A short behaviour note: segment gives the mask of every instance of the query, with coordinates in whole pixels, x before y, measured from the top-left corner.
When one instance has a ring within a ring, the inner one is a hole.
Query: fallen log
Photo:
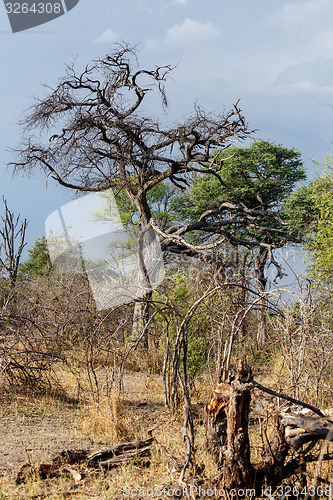
[[[294,450],[298,450],[302,445],[308,442],[318,440],[324,440],[333,442],[333,425],[327,417],[323,417],[319,418],[299,413],[281,413],[280,415],[282,424],[285,428],[285,438],[287,442]]]
[[[258,388],[260,390],[275,397],[283,399],[289,402],[303,407],[308,409],[317,414],[320,416],[324,417],[325,415],[323,411],[309,404],[291,397],[278,392],[272,390],[262,385],[255,381],[253,381],[254,386]]]
[[[44,479],[58,476],[63,473],[69,473],[77,482],[86,475],[72,466],[75,465],[89,467],[100,467],[109,468],[113,467],[136,460],[147,463],[151,454],[151,446],[155,440],[154,436],[147,439],[125,443],[115,446],[101,449],[96,451],[86,450],[65,450],[60,452],[52,459],[52,463],[34,466],[30,464],[24,464],[21,468],[17,475],[16,483],[20,484],[29,478],[34,477]]]
[[[146,440],[127,443],[110,448],[100,450],[92,453],[87,456],[87,461],[88,465],[100,466],[105,467],[114,466],[137,458],[150,457],[150,447],[156,438],[152,437]]]

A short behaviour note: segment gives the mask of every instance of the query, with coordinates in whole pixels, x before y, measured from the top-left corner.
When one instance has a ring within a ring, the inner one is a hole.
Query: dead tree
[[[207,444],[221,468],[220,484],[229,489],[254,488],[256,496],[260,496],[263,486],[269,486],[273,492],[293,475],[298,474],[303,476],[302,486],[306,485],[306,479],[309,475],[305,466],[317,459],[311,452],[315,442],[322,440],[333,442],[333,421],[328,412],[324,412],[313,406],[269,389],[253,381],[251,369],[240,361],[237,376],[228,383],[219,383],[214,391],[212,400],[205,408],[205,420]],[[262,438],[262,447],[260,459],[256,461],[251,460],[251,453],[249,435],[249,418],[254,422],[259,420]],[[333,454],[326,453],[321,455],[321,460],[332,460]],[[268,435],[266,423],[269,419],[273,431]],[[305,443],[312,443],[306,449],[302,449]]]
[[[138,67],[135,48],[119,44],[114,52],[88,65],[80,73],[73,65],[68,67],[64,78],[30,109],[22,123],[26,133],[22,147],[17,151],[19,158],[11,164],[15,171],[34,172],[41,169],[47,177],[76,192],[99,192],[111,188],[127,197],[139,213],[139,225],[143,228],[149,226],[156,229],[156,224],[151,219],[151,209],[147,195],[154,186],[166,180],[181,189],[186,189],[188,176],[198,167],[208,174],[218,176],[217,171],[220,167],[211,162],[213,150],[227,148],[235,139],[242,140],[251,134],[237,102],[230,111],[219,114],[206,113],[200,106],[195,106],[193,115],[182,123],[174,126],[164,126],[161,119],[142,110],[146,96],[155,88],[159,94],[164,107],[168,105],[164,85],[171,71],[172,66],[157,66],[153,69],[142,69]],[[253,209],[248,209],[244,204],[228,202],[213,210],[208,210],[196,221],[167,228],[158,228],[163,248],[196,256],[208,245],[196,248],[188,244],[185,237],[189,232],[202,231],[216,236],[215,248],[227,241],[237,245],[268,248],[270,252],[272,247],[256,240],[246,241],[235,237],[233,232],[238,222],[261,226],[261,222],[269,217],[277,221],[276,215]],[[144,329],[148,315],[146,302],[150,300],[149,293],[144,301],[136,302],[135,321]],[[263,230],[277,232],[273,224]],[[212,214],[219,215],[219,221],[212,220]]]
[[[2,227],[0,230],[0,235],[1,239],[0,244],[0,273],[5,272],[9,279],[11,287],[14,288],[17,278],[19,265],[23,250],[26,245],[25,240],[25,234],[28,223],[26,219],[20,222],[20,214],[16,218],[13,212],[10,211],[7,205],[5,198],[3,198],[3,202],[5,210],[4,216],[1,216],[2,223]]]

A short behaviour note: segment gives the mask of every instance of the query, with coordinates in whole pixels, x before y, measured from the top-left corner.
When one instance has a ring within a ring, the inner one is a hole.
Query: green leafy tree
[[[294,191],[286,200],[284,210],[284,216],[288,224],[289,230],[294,236],[302,241],[307,249],[310,262],[309,271],[309,275],[316,281],[330,282],[333,275],[333,156],[328,156],[324,161],[322,168],[323,174],[319,176],[314,180]]]
[[[27,251],[29,255],[28,259],[21,264],[19,270],[19,274],[22,276],[29,274],[36,276],[42,276],[50,273],[52,266],[47,246],[47,240],[43,235],[41,238],[36,240],[33,247]]]
[[[319,208],[317,205],[315,182],[311,182],[295,189],[290,195],[286,197],[282,211],[283,218],[287,224],[288,230],[291,235],[305,243],[314,236],[318,219],[320,215]]]
[[[237,206],[241,210],[252,209],[258,216],[251,221],[240,216],[234,219],[234,234],[239,238],[234,240],[235,245],[255,240],[260,241],[254,264],[254,270],[259,293],[266,291],[267,281],[265,270],[268,260],[272,258],[271,247],[282,247],[290,236],[280,216],[281,206],[284,197],[291,193],[297,182],[305,179],[305,173],[300,153],[293,148],[289,149],[282,145],[267,141],[256,141],[247,147],[231,147],[221,152],[216,151],[210,163],[206,169],[197,168],[197,174],[191,181],[189,190],[184,194],[177,196],[172,203],[173,208],[179,219],[185,219],[189,224],[191,220],[204,217],[206,212],[210,211],[213,224],[221,219],[220,207],[224,205],[232,210]],[[258,343],[264,343],[266,333],[265,320],[263,312],[264,308],[259,309]],[[215,175],[208,175],[214,165]]]
[[[284,197],[292,192],[296,183],[306,178],[300,153],[294,149],[290,149],[267,141],[256,141],[247,147],[231,147],[221,152],[216,152],[212,161],[217,175],[205,175],[212,172],[197,169],[198,175],[192,179],[190,188],[187,193],[177,197],[172,204],[182,219],[191,219],[200,217],[207,210],[217,208],[225,201],[235,204],[242,203],[248,208],[266,211],[278,214]],[[252,226],[245,220],[243,227],[240,221],[237,226],[241,230],[239,234],[252,233],[256,236],[260,235],[260,224]],[[267,223],[276,225],[276,219],[267,218]],[[277,239],[280,234],[277,230]]]

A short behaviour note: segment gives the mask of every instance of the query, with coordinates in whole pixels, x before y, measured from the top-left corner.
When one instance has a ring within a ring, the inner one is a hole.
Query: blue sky
[[[168,114],[162,118],[178,122],[190,114],[194,102],[199,102],[209,111],[227,111],[237,99],[241,99],[241,107],[251,128],[258,129],[255,138],[271,140],[297,149],[301,152],[310,177],[315,174],[316,168],[308,158],[313,157],[320,162],[331,149],[333,138],[333,110],[328,104],[333,101],[333,2],[326,0],[287,1],[279,0],[165,0],[124,0],[116,2],[111,0],[80,0],[79,4],[67,14],[43,26],[23,32],[12,34],[3,4],[0,5],[1,76],[0,85],[1,106],[0,125],[1,186],[0,194],[5,196],[11,209],[29,219],[28,240],[29,246],[44,233],[44,221],[51,212],[74,197],[74,193],[56,185],[50,178],[47,182],[39,171],[32,178],[13,177],[6,171],[5,164],[15,157],[6,150],[20,145],[21,131],[17,123],[23,111],[33,104],[34,97],[42,96],[44,91],[42,84],[54,85],[64,73],[66,64],[76,59],[77,68],[81,68],[93,58],[100,57],[111,51],[113,42],[124,40],[130,44],[139,44],[139,63],[147,68],[165,64],[177,65],[167,88],[170,106]],[[164,114],[159,105],[152,99],[152,111],[155,115]]]

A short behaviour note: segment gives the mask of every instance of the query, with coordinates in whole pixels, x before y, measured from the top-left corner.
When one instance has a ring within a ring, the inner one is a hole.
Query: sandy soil
[[[0,475],[6,471],[16,473],[22,464],[29,462],[39,462],[51,458],[58,450],[69,449],[89,448],[92,444],[88,438],[74,437],[76,433],[74,416],[77,410],[73,405],[58,401],[49,401],[35,402],[23,397],[19,398],[5,399],[1,401],[0,420]]]
[[[7,395],[0,398],[0,475],[7,471],[11,475],[16,473],[24,463],[36,463],[47,462],[60,451],[71,449],[94,449],[106,444],[105,441],[98,441],[82,436],[80,429],[80,404],[76,402],[68,402],[50,398],[38,398],[27,395]],[[156,427],[163,423],[164,406],[162,395],[157,396],[155,391],[151,390],[155,383],[156,378],[150,377],[146,378],[136,373],[126,374],[124,386],[123,404],[126,411],[142,419],[145,423],[145,428]]]

